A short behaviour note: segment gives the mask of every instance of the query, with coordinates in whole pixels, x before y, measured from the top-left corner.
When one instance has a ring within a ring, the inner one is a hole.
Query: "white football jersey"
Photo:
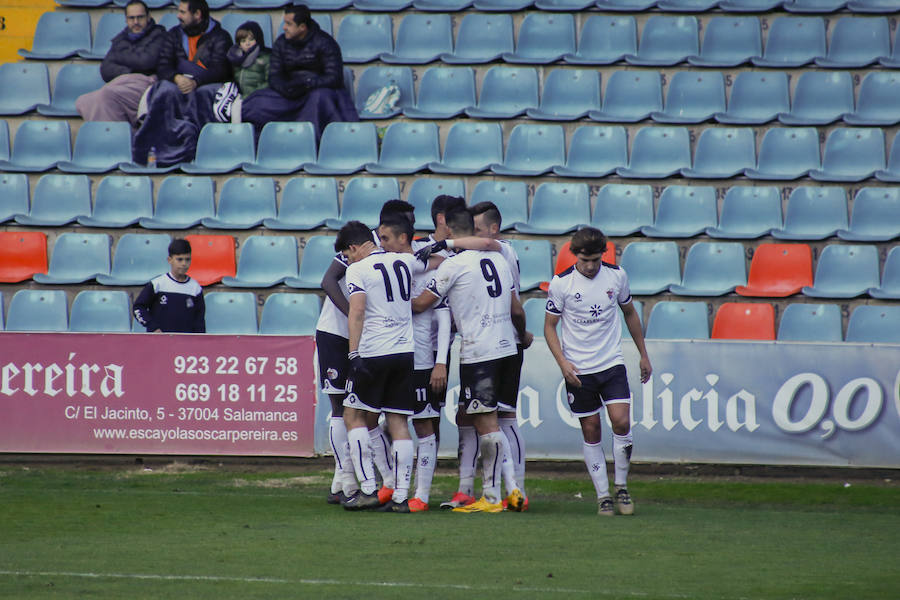
[[[554,277],[550,283],[546,311],[560,317],[561,327],[560,340],[564,356],[583,374],[596,373],[624,363],[621,347],[621,329],[619,307],[632,301],[627,275],[621,267],[604,263],[593,280],[585,277],[573,266]]]
[[[338,335],[344,338],[349,338],[348,323],[346,315],[340,311],[327,294],[316,325],[316,330]],[[337,253],[333,259],[339,262],[346,267],[348,263],[342,253]],[[346,298],[347,294],[345,280],[346,275],[339,280],[339,284]]]
[[[416,370],[433,369],[435,362],[434,357],[437,341],[437,321],[435,317],[435,310],[448,310],[447,301],[443,300],[437,305],[419,313],[413,313],[413,322],[415,346],[414,361]],[[412,296],[414,299],[423,292],[435,273],[434,269],[413,277]]]
[[[361,357],[372,357],[413,352],[414,348],[411,302],[413,276],[422,272],[425,267],[411,254],[390,253],[379,249],[363,259],[352,264],[347,268],[346,281],[349,296],[359,293],[366,293],[366,305],[363,329],[358,350]]]
[[[498,252],[469,251],[460,252],[444,261],[438,268],[427,289],[437,297],[448,300],[455,324],[461,337],[460,362],[466,364],[488,361],[517,354],[515,332],[510,316],[511,295],[514,284],[514,278],[504,256]]]

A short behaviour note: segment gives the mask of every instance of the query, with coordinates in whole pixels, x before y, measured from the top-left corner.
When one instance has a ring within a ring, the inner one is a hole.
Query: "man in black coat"
[[[128,121],[135,126],[139,100],[146,89],[156,82],[159,56],[166,33],[165,29],[153,20],[146,5],[142,0],[132,0],[124,7],[126,28],[112,39],[110,48],[101,65],[100,72],[106,84],[98,90],[80,96],[76,101],[76,108],[85,121]]]

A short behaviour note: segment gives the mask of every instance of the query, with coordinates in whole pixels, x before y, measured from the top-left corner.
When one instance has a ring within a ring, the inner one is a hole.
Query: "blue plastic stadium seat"
[[[268,229],[287,230],[309,230],[322,226],[329,219],[338,218],[338,199],[337,184],[333,178],[296,177],[289,180],[284,186],[277,218],[268,218],[263,221],[263,225]]]
[[[419,85],[419,92],[415,103],[402,109],[404,116],[416,119],[447,119],[455,117],[463,113],[468,108],[476,105],[475,76],[472,67],[432,67],[426,70]]]
[[[812,170],[820,168],[818,133],[815,128],[806,127],[802,128],[771,128],[766,131],[759,148],[756,169],[746,169],[745,175],[751,179],[792,180],[803,177]]]
[[[552,255],[550,242],[546,240],[532,240],[512,239],[510,241],[519,258],[520,268],[520,291],[523,292],[537,288],[541,282],[550,280],[553,274],[552,267]]]
[[[0,170],[16,172],[43,172],[54,168],[58,162],[71,160],[71,141],[69,125],[67,121],[46,121],[26,120],[20,124],[16,132],[11,156],[9,161],[0,161]]]
[[[16,215],[24,215],[28,214],[30,201],[29,184],[27,175],[23,174],[0,173],[0,224],[8,221]]]
[[[152,184],[150,178],[146,176],[109,176],[101,180],[98,185],[94,197],[94,207],[90,216],[80,216],[76,219],[80,225],[91,227],[116,228],[128,227],[135,224],[142,218],[151,216],[153,211],[153,203]]]
[[[776,337],[780,341],[819,342],[839,342],[843,341],[841,312],[837,304],[818,304],[794,303],[787,306],[782,314]]]
[[[621,178],[666,178],[680,172],[681,169],[690,168],[691,162],[689,133],[685,127],[644,127],[637,132],[633,142],[629,164],[627,168],[619,168],[615,171]]]
[[[687,57],[699,54],[699,37],[698,22],[695,16],[667,16],[653,15],[647,19],[642,30],[637,53],[626,55],[625,59],[629,64],[645,66],[671,66],[685,61]]]
[[[590,200],[588,186],[584,183],[557,183],[545,182],[538,186],[532,201],[531,214],[527,223],[517,223],[514,228],[521,233],[532,234],[557,235],[568,233],[582,226],[587,226],[591,221],[590,208]]]
[[[259,138],[257,153],[255,162],[245,162],[240,166],[245,172],[255,174],[284,174],[293,173],[301,169],[306,164],[316,162],[316,148],[314,131],[311,122],[269,122],[263,128]]]
[[[412,5],[412,0],[354,0],[353,5],[355,9],[363,11],[386,12],[400,12]]]
[[[575,12],[583,10],[594,5],[596,0],[536,0],[534,4],[536,8],[544,11]]]
[[[57,4],[68,7],[74,7],[95,8],[111,4],[113,4],[112,0],[57,0]]]
[[[846,191],[839,187],[816,187],[802,186],[794,189],[788,200],[783,229],[772,229],[771,235],[777,239],[800,240],[819,240],[834,236],[840,230],[847,229],[848,225]]]
[[[724,16],[714,16],[707,21],[703,41],[699,55],[688,56],[687,60],[691,65],[709,67],[733,67],[749,62],[753,57],[762,57],[762,45],[759,19],[755,17]]]
[[[274,218],[276,214],[276,198],[274,181],[267,177],[255,177],[251,178],[233,177],[225,181],[221,191],[215,218],[204,218],[200,221],[206,227],[216,229],[247,229],[258,226],[267,218]]]
[[[205,294],[204,298],[206,311],[205,316],[206,334],[254,335],[258,333],[256,295],[252,292],[211,292]]]
[[[631,15],[591,15],[584,20],[576,52],[564,55],[563,59],[566,63],[573,64],[605,65],[623,61],[626,55],[634,55],[637,51],[637,30],[635,18]]]
[[[314,21],[319,25],[322,31],[333,37],[333,31],[331,15],[326,12],[314,12],[311,16]],[[278,36],[283,30],[283,18],[278,29]],[[344,69],[345,81],[346,82],[348,69],[350,68],[345,65]],[[347,88],[352,90],[352,86]],[[315,10],[310,6],[311,10]]]
[[[120,163],[131,161],[131,128],[128,122],[111,122],[93,121],[83,123],[78,132],[71,161],[61,161],[56,165],[58,169],[65,172],[82,173],[105,173],[115,169]]]
[[[709,309],[705,302],[660,301],[654,305],[648,319],[645,337],[649,339],[709,339]]]
[[[628,274],[631,292],[636,295],[654,295],[667,290],[670,285],[681,283],[681,274],[678,248],[675,242],[633,242],[624,247],[619,264]]]
[[[813,286],[805,286],[801,291],[806,296],[830,298],[853,298],[867,293],[868,289],[880,286],[880,274],[877,248],[873,245],[844,245],[832,244],[826,246],[819,256]]]
[[[606,236],[619,237],[628,236],[640,231],[642,227],[651,225],[653,221],[653,191],[650,185],[606,184],[599,190],[596,200],[591,225],[600,229]]]
[[[538,94],[538,81],[536,69],[529,67],[517,67],[495,66],[489,69],[485,75],[482,84],[477,106],[465,109],[467,115],[473,118],[492,119],[510,119],[522,114],[529,108],[535,108],[539,105]]]
[[[519,26],[515,52],[502,54],[503,61],[511,63],[540,64],[547,64],[558,61],[564,56],[575,52],[575,20],[572,14],[564,13],[560,14],[551,12],[533,12],[527,14]]]
[[[412,174],[426,169],[428,164],[440,160],[439,134],[437,124],[430,122],[394,122],[388,126],[382,141],[379,161],[366,164],[365,168],[368,172],[378,174]]]
[[[157,19],[157,23],[162,26],[167,30],[170,30],[173,26],[181,25],[177,18],[177,14],[174,12],[165,12]],[[149,2],[148,5],[152,10],[153,7]],[[162,1],[164,0],[157,0]]]
[[[493,164],[501,162],[503,158],[502,139],[502,129],[498,123],[486,123],[459,121],[452,125],[446,139],[443,156],[441,162],[433,162],[428,165],[429,169],[436,173],[461,174],[475,174],[487,170]]]
[[[733,83],[727,111],[713,115],[717,122],[731,124],[763,124],[774,120],[778,114],[790,112],[790,101],[787,74],[783,72],[751,71],[743,71],[738,74]]]
[[[768,34],[765,50],[762,58],[752,58],[751,61],[757,66],[781,68],[798,67],[808,64],[818,57],[825,55],[826,41],[824,20],[820,17],[776,17],[771,23]]]
[[[360,119],[385,119],[399,115],[403,109],[415,105],[415,99],[412,72],[411,67],[393,66],[370,66],[364,70],[357,85],[356,98],[356,106]],[[365,108],[366,102],[370,96],[388,85],[396,85],[400,95],[395,108],[381,114],[369,112]]]
[[[267,48],[272,48],[273,41],[272,34],[273,24],[270,14],[263,12],[256,12],[252,14],[233,12],[222,14],[219,20],[221,27],[227,31],[233,38],[239,27],[244,23],[248,21],[255,21],[261,28],[263,32],[264,43]],[[256,5],[248,8],[278,8],[285,3],[276,5],[270,3],[279,0],[269,0],[270,6]],[[266,2],[266,0],[253,0],[257,2]]]
[[[887,17],[843,17],[836,20],[831,36],[827,55],[816,57],[815,62],[818,66],[830,68],[862,68],[877,62],[879,59],[890,55],[890,31]]]
[[[657,0],[597,0],[596,6],[602,10],[607,11],[620,11],[632,13],[642,12],[651,9],[657,4]]]
[[[668,290],[674,294],[692,296],[721,296],[733,292],[737,286],[745,286],[747,282],[747,271],[743,244],[734,242],[696,242],[690,248],[686,259],[681,283],[671,285]]]
[[[344,190],[339,219],[326,221],[326,227],[333,229],[340,229],[343,225],[352,220],[359,220],[374,229],[378,224],[381,207],[386,201],[400,198],[399,184],[396,178],[356,177],[351,179]]]
[[[842,239],[850,241],[863,241],[867,242],[890,241],[900,236],[900,188],[894,187],[867,187],[860,190],[854,199],[849,229],[837,231],[837,235]]]
[[[100,276],[109,274],[110,268],[110,237],[105,234],[62,233],[55,241],[51,255],[47,274],[37,273],[33,275],[34,281],[41,284],[71,284],[82,283]]]
[[[506,152],[503,164],[494,164],[490,167],[492,172],[503,175],[522,176],[536,176],[548,173],[556,166],[563,166],[565,162],[565,136],[563,127],[559,125],[529,124],[525,123],[514,126],[507,142]]]
[[[622,312],[620,306],[620,323],[622,339],[627,340],[633,339],[624,319],[624,313]],[[640,319],[642,330],[644,322],[643,317],[643,304],[640,300],[632,299],[632,304]]]
[[[846,337],[847,342],[888,343],[893,344],[900,344],[900,306],[870,305],[862,305],[856,307],[850,315]]]
[[[335,236],[313,236],[308,239],[302,253],[298,277],[288,278],[284,282],[287,287],[305,289],[320,289],[323,276],[334,260],[336,253],[334,249]]]
[[[141,218],[139,222],[141,227],[151,229],[186,229],[200,223],[202,219],[214,217],[215,211],[214,189],[212,179],[207,176],[200,177],[182,176],[169,176],[163,180],[158,189],[157,194],[155,211],[152,218]]]
[[[502,218],[501,231],[511,228],[517,223],[528,222],[528,209],[527,186],[524,181],[497,181],[481,180],[476,186],[470,197],[470,204],[474,205],[484,201],[492,201],[498,208]]]
[[[464,10],[472,5],[473,0],[414,0],[413,5],[416,9],[425,12],[458,12]]]
[[[889,56],[883,57],[879,59],[879,63],[883,66],[891,68],[896,68],[900,67],[900,45],[898,45],[897,40],[900,39],[900,34],[895,35],[892,54]]]
[[[755,149],[756,147],[754,131],[750,128],[707,128],[701,133],[696,146],[693,168],[682,169],[681,174],[685,177],[711,179],[726,179],[742,174],[746,169],[755,167],[756,163]]]
[[[304,2],[312,11],[335,11],[342,10],[352,5],[352,0],[308,0]]]
[[[382,53],[379,57],[380,62],[399,64],[425,64],[437,60],[441,55],[452,52],[453,46],[453,38],[450,14],[418,13],[411,13],[404,16],[398,28],[397,37],[393,52]]]
[[[318,159],[315,164],[309,164],[304,167],[307,173],[321,175],[351,174],[360,170],[367,164],[377,161],[377,136],[374,124],[369,122],[363,123],[355,123],[331,122],[325,128],[320,141]]]
[[[842,182],[857,182],[873,177],[876,172],[885,169],[885,142],[883,130],[879,128],[846,128],[833,130],[826,140],[821,169],[815,169],[809,172],[810,178],[821,181]]]
[[[900,299],[900,246],[894,246],[890,251],[885,262],[881,280],[881,286],[871,288],[866,292],[874,298],[883,299],[891,299],[895,300]]]
[[[520,11],[532,5],[535,0],[475,0],[473,3],[474,8],[480,11],[490,11],[507,12],[511,13]]]
[[[196,158],[189,163],[184,163],[179,166],[183,172],[191,174],[218,174],[227,173],[240,168],[242,164],[255,161],[255,153],[253,126],[249,123],[207,123],[202,127],[197,143]]]
[[[531,332],[537,337],[543,337],[545,315],[546,313],[546,299],[541,297],[533,297],[525,300],[522,305],[526,315],[526,330]]]
[[[434,231],[434,226],[431,216],[431,206],[435,198],[440,195],[447,195],[465,198],[465,183],[463,179],[424,178],[417,178],[410,187],[406,200],[415,207],[415,230],[420,231]]]
[[[157,276],[170,270],[167,260],[168,254],[168,247],[171,242],[171,237],[167,234],[138,234],[126,233],[120,237],[115,249],[112,266],[109,275],[97,275],[97,282],[104,285],[129,286],[140,286],[144,285]]]
[[[0,120],[0,160],[8,160],[10,153],[10,140],[8,124],[6,120]]]
[[[49,174],[41,177],[35,187],[30,210],[27,214],[18,214],[14,217],[17,224],[49,227],[66,225],[74,221],[80,216],[88,216],[91,212],[91,202],[90,181],[86,175],[69,175]]]
[[[6,321],[6,331],[10,332],[19,331],[44,331],[59,332],[66,331],[68,327],[68,314],[66,294],[63,290],[34,290],[24,289],[16,292],[11,301]]]
[[[231,287],[249,287],[258,288],[271,287],[283,282],[290,277],[296,277],[298,273],[298,250],[296,238],[292,236],[275,236],[254,235],[247,237],[241,248],[236,277],[223,277],[222,284]]]
[[[883,126],[892,126],[900,122],[900,105],[895,101],[900,95],[900,76],[895,72],[886,71],[882,72],[872,71],[863,78],[855,111],[843,115],[843,119],[846,123],[854,125]]]
[[[707,228],[706,234],[713,238],[736,239],[756,239],[768,234],[772,229],[779,229],[783,227],[781,192],[775,186],[734,186],[728,189],[724,198],[718,226]]]
[[[463,17],[458,27],[456,43],[453,52],[440,55],[440,60],[445,63],[452,64],[478,64],[490,62],[499,59],[504,53],[514,51],[512,15],[506,14],[480,13],[469,13]]]
[[[666,95],[665,109],[661,111],[654,111],[650,116],[654,121],[664,123],[698,123],[711,119],[714,114],[724,112],[726,107],[724,78],[721,72],[702,72],[680,71],[673,76]]]
[[[614,71],[608,80],[603,100],[603,108],[599,111],[591,111],[588,116],[593,120],[605,122],[637,122],[648,118],[652,112],[662,110],[662,91],[661,78],[659,72],[645,71]]]
[[[51,102],[47,104],[38,104],[36,108],[39,113],[46,116],[73,117],[80,116],[74,104],[79,96],[96,90],[103,86],[104,82],[100,74],[99,66],[95,64],[84,64],[70,63],[62,66],[56,76]]]
[[[564,121],[578,120],[586,116],[591,110],[600,110],[601,106],[600,93],[600,74],[597,70],[574,69],[554,69],[546,76],[539,108],[526,110],[527,116],[533,119],[543,120]]]
[[[90,15],[86,12],[64,12],[45,12],[40,16],[34,33],[32,50],[19,49],[19,55],[29,59],[44,60],[59,60],[71,57],[81,50],[91,49],[91,34]]]
[[[280,292],[268,295],[263,307],[259,325],[259,333],[269,335],[314,335],[321,307],[321,302],[316,294],[308,293],[284,293]]]
[[[722,0],[719,4],[719,8],[724,11],[731,12],[768,12],[781,6],[785,2],[790,2],[790,0]]]
[[[828,13],[838,11],[846,5],[847,0],[784,0],[783,7],[787,12],[806,13]]]
[[[858,13],[895,13],[900,8],[900,4],[895,0],[852,0],[847,3],[847,7],[851,12]]]
[[[881,181],[890,182],[900,182],[900,135],[895,135],[891,145],[890,153],[886,169],[880,170],[875,173],[876,177]]]
[[[565,166],[553,166],[553,172],[558,175],[568,177],[603,177],[612,173],[618,168],[627,166],[627,139],[624,127],[618,126],[585,126],[577,128],[572,136]]]
[[[342,18],[337,34],[336,39],[341,49],[343,61],[347,63],[367,63],[375,60],[383,53],[393,52],[392,22],[390,15],[356,14],[348,14]]]
[[[126,24],[125,18],[123,12],[111,12],[102,14],[94,31],[92,43],[90,49],[84,50],[79,50],[77,54],[81,58],[88,60],[103,60],[110,49],[112,39],[125,28]],[[97,6],[105,4],[108,0],[86,0],[89,2],[101,2]]]
[[[170,6],[171,2],[164,0],[148,0],[146,3],[151,10],[164,8]],[[215,10],[221,8],[230,3],[231,2],[220,0],[210,0],[208,4],[211,10]],[[129,0],[113,0],[114,4],[119,7],[124,7]],[[175,12],[168,12],[164,14],[175,16]]]
[[[854,106],[853,83],[849,72],[808,71],[801,74],[795,88],[791,111],[777,115],[780,122],[790,125],[826,125],[838,120],[845,114],[853,112]]]
[[[715,188],[680,185],[669,185],[663,191],[659,199],[654,225],[642,227],[641,232],[648,237],[683,238],[695,236],[716,225],[717,221],[716,196]]]
[[[657,7],[660,11],[667,12],[681,12],[700,13],[713,10],[720,0],[661,0],[657,3]]]
[[[130,302],[127,292],[119,290],[114,291],[108,290],[97,291],[83,290],[77,294],[72,303],[68,332],[111,332],[128,333],[131,327],[130,323],[131,317]]]

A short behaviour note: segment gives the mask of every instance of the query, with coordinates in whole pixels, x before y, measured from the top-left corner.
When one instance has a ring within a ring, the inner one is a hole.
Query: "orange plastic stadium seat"
[[[235,250],[234,237],[226,235],[189,235],[184,237],[191,245],[192,255],[191,266],[187,274],[195,279],[199,284],[204,286],[219,282],[226,276],[234,277],[236,273]]]
[[[723,303],[715,316],[711,337],[713,339],[771,340],[775,340],[775,322],[773,305],[766,303]]]
[[[738,286],[735,291],[741,296],[766,297],[785,297],[799,293],[804,286],[811,286],[813,280],[812,253],[808,244],[761,244],[754,253],[750,268],[747,286]]]
[[[555,265],[554,274],[559,274],[575,264],[577,260],[575,256],[570,249],[570,242],[568,241],[563,244],[558,253]],[[602,256],[602,261],[611,264],[616,264],[615,246],[612,242],[608,241],[606,249]],[[542,282],[539,287],[546,292],[549,288],[549,282]]]
[[[47,273],[48,268],[47,247],[46,235],[41,232],[9,232],[0,232],[0,282],[7,283],[21,282],[31,278],[34,273]]]

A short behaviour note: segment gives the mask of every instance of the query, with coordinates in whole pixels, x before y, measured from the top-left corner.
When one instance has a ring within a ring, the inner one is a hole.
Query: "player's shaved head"
[[[454,237],[459,237],[472,235],[474,231],[474,218],[471,213],[465,208],[451,210],[445,214],[445,220]]]
[[[573,254],[578,255],[580,254],[588,256],[605,253],[607,243],[607,238],[600,230],[592,227],[586,227],[577,231],[571,239],[570,248]]]

